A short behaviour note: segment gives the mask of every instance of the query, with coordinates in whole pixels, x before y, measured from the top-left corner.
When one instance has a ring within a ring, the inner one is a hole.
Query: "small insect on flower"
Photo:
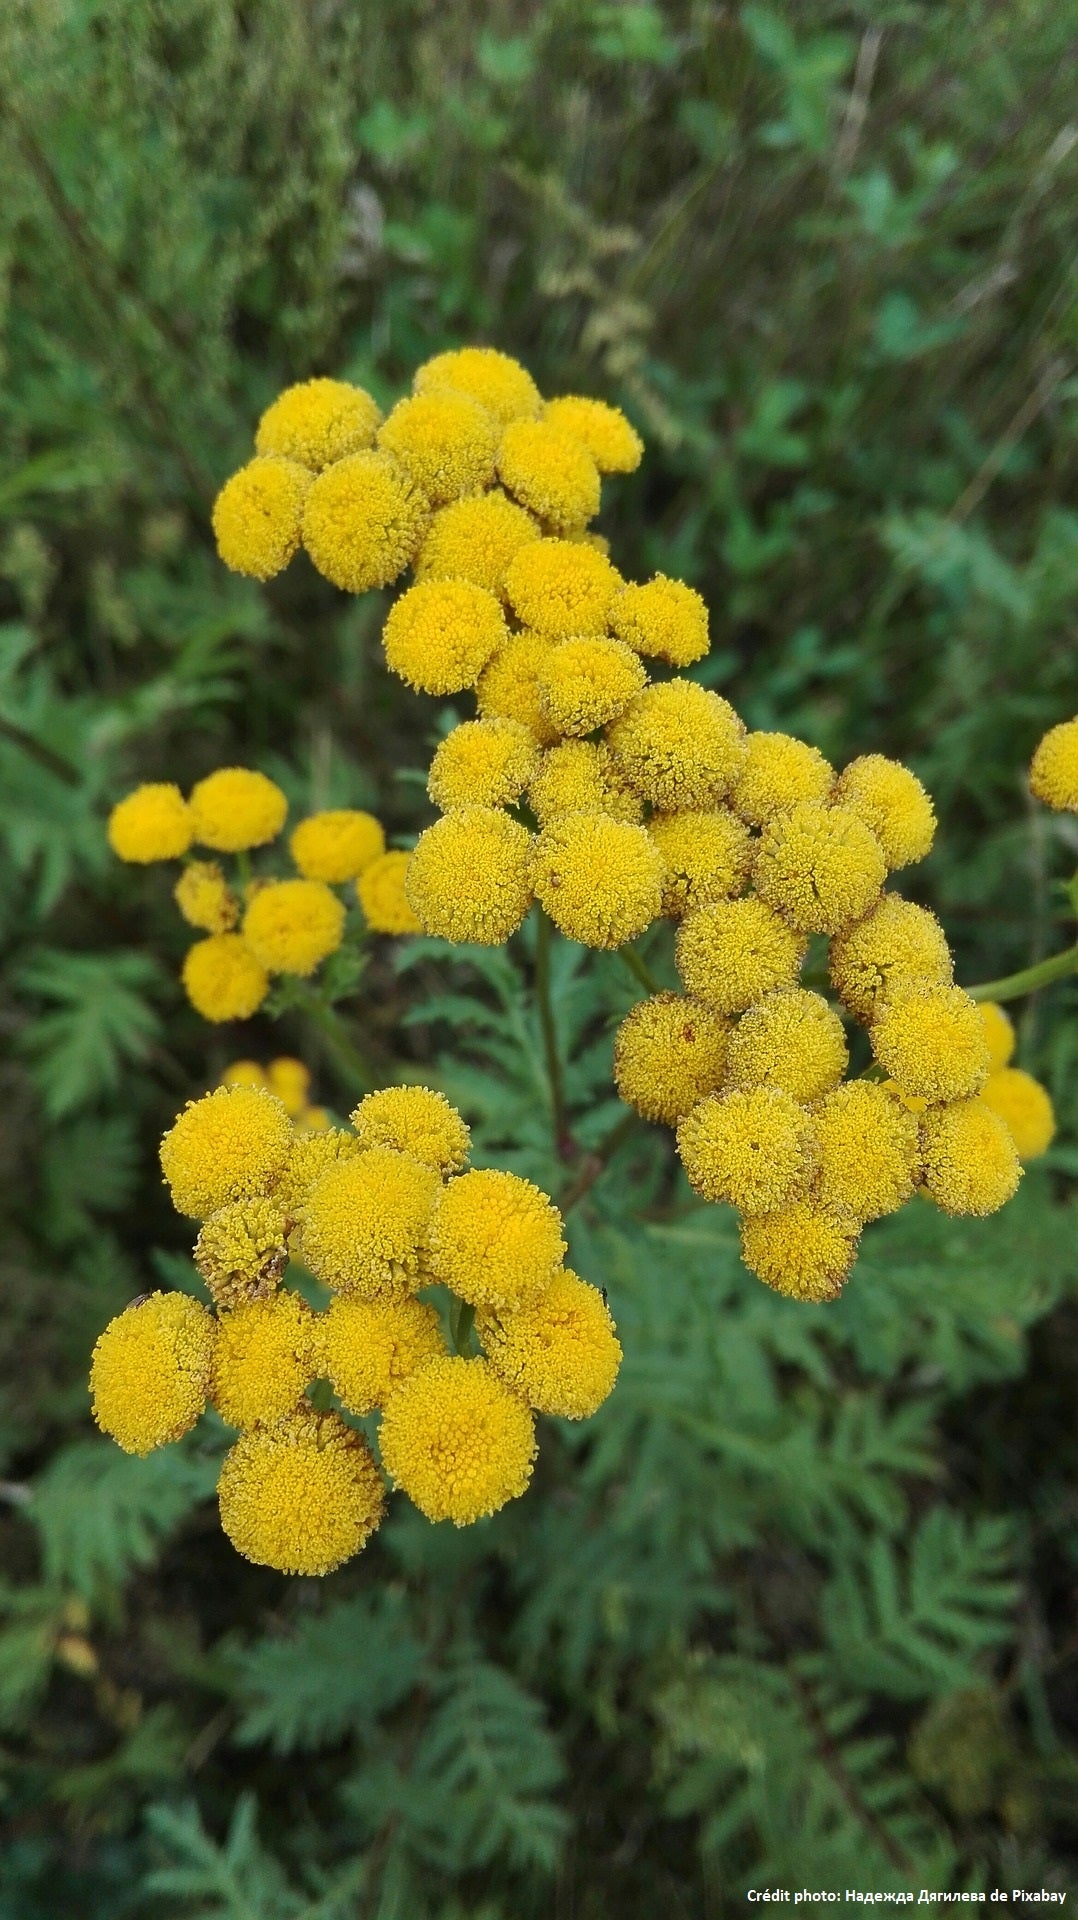
[[[409,902],[405,885],[411,854],[400,850],[390,850],[373,861],[362,873],[356,883],[356,894],[367,924],[373,932],[394,936],[417,934],[423,931],[422,923]]]
[[[628,584],[615,598],[610,608],[610,624],[613,632],[639,654],[660,659],[681,669],[706,656],[710,646],[708,612],[703,597],[683,582],[658,574],[649,582]]]
[[[243,936],[255,957],[267,972],[310,976],[324,959],[340,947],[344,934],[345,906],[323,881],[300,879],[267,882],[254,893],[243,920]]]
[[[621,410],[601,400],[583,396],[565,395],[549,400],[543,408],[542,419],[581,441],[593,458],[601,474],[616,473],[622,474],[635,472],[643,456],[644,442]]]
[[[492,592],[463,580],[421,581],[401,595],[391,608],[382,635],[388,668],[418,691],[445,695],[474,685],[489,660],[509,637],[501,604]]]
[[[191,794],[190,804],[194,825],[194,840],[219,852],[239,852],[267,844],[279,835],[287,814],[287,798],[278,786],[261,772],[244,768],[220,768],[196,784]]]
[[[518,419],[507,424],[498,449],[497,464],[499,478],[507,491],[555,532],[564,533],[584,524],[599,511],[601,487],[599,469],[582,441],[546,421]]]
[[[215,500],[211,519],[219,556],[228,569],[264,582],[274,577],[287,566],[299,548],[304,510],[313,479],[308,468],[294,459],[268,455],[256,457],[228,479]]]
[[[202,1220],[230,1201],[268,1195],[285,1169],[293,1142],[293,1128],[283,1104],[265,1089],[241,1086],[217,1088],[187,1105],[161,1140],[160,1161],[176,1211]]]
[[[815,1133],[809,1114],[789,1093],[775,1087],[757,1087],[706,1097],[688,1113],[677,1129],[677,1150],[692,1187],[710,1202],[729,1202],[745,1213],[773,1212],[804,1194],[815,1167]]]
[[[634,698],[607,730],[607,739],[626,780],[654,807],[666,811],[711,807],[722,798],[739,771],[745,752],[743,724],[727,701],[693,682],[681,678],[648,687]]]
[[[515,1307],[547,1286],[566,1252],[561,1216],[546,1194],[531,1182],[509,1171],[485,1169],[470,1171],[448,1182],[436,1202],[427,1232],[427,1258],[430,1274],[472,1306]]]
[[[513,558],[506,575],[506,594],[511,608],[524,625],[558,639],[605,634],[610,607],[624,583],[609,559],[588,545],[562,539],[544,538],[524,545]]]
[[[531,837],[525,827],[497,808],[473,806],[447,813],[420,835],[409,865],[406,883],[408,898],[426,931],[452,941],[501,946],[520,925],[532,900]]]
[[[924,859],[934,840],[936,821],[932,802],[923,785],[908,768],[877,753],[853,759],[839,776],[833,799],[865,822],[880,843],[890,870]]]
[[[796,984],[808,943],[760,898],[751,895],[738,900],[714,902],[687,913],[678,930],[675,951],[677,968],[687,990],[724,1014],[741,1013],[770,990]]]
[[[361,1549],[382,1520],[385,1506],[385,1487],[366,1441],[336,1414],[302,1409],[271,1426],[243,1433],[224,1460],[218,1486],[222,1528],[236,1550],[248,1560],[286,1573],[313,1576],[328,1574]]]
[[[149,783],[138,787],[115,805],[110,813],[107,830],[109,844],[116,855],[126,863],[143,864],[183,857],[194,839],[194,818],[178,787],[170,783]]]
[[[776,816],[803,801],[825,802],[831,794],[835,778],[834,770],[817,748],[793,736],[779,732],[760,731],[747,734],[745,759],[729,796],[731,806],[749,824],[761,827]]]
[[[597,814],[583,813],[558,816],[543,829],[535,842],[532,872],[535,896],[563,935],[593,948],[614,949],[642,933],[661,913],[663,863],[645,828]]]
[[[350,1116],[360,1147],[379,1145],[406,1152],[444,1175],[462,1170],[470,1148],[470,1131],[459,1114],[442,1093],[421,1085],[402,1085],[382,1088],[366,1096]]]
[[[409,1297],[391,1301],[369,1301],[353,1295],[337,1295],[321,1320],[321,1364],[345,1409],[361,1417],[384,1407],[397,1388],[424,1366],[447,1353],[438,1313],[432,1306]]]
[[[489,347],[468,346],[439,354],[419,367],[412,383],[417,394],[450,391],[467,395],[503,424],[518,418],[536,418],[543,406],[538,388],[524,367],[509,355]]]
[[[722,1083],[728,1045],[729,1023],[702,1003],[673,993],[661,993],[637,1003],[619,1026],[614,1043],[614,1079],[621,1099],[648,1121],[673,1125]]]
[[[283,456],[317,471],[345,457],[371,446],[382,414],[372,396],[362,388],[333,378],[317,377],[287,387],[260,417],[255,442],[257,454]]]
[[[1047,1090],[1031,1075],[1020,1068],[1003,1067],[991,1073],[978,1098],[1003,1119],[1012,1137],[1019,1159],[1024,1163],[1039,1157],[1046,1152],[1055,1134],[1056,1124],[1053,1104]]]
[[[419,1369],[394,1392],[386,1407],[378,1434],[382,1458],[390,1477],[430,1521],[450,1520],[459,1527],[492,1514],[527,1490],[536,1451],[533,1416],[521,1399],[506,1386],[485,1359],[444,1356]]]
[[[590,1418],[613,1390],[623,1353],[603,1294],[567,1268],[559,1270],[542,1296],[510,1312],[481,1307],[476,1314],[476,1328],[486,1359],[497,1374],[537,1412],[572,1419]]]
[[[419,394],[397,402],[378,434],[378,447],[393,456],[434,506],[443,505],[462,496],[479,493],[493,482],[499,425],[488,410],[463,393],[446,390]]]
[[[290,850],[298,871],[306,879],[337,885],[355,879],[385,851],[385,834],[380,822],[368,812],[354,809],[339,809],[315,813],[299,823],[290,837]]]
[[[1057,811],[1078,811],[1078,716],[1048,729],[1034,752],[1029,775],[1031,791],[1042,802]]]
[[[316,569],[335,586],[354,594],[391,584],[415,558],[429,522],[429,503],[401,466],[387,454],[366,451],[345,457],[325,469],[311,485],[303,509],[302,542]]]
[[[89,1375],[94,1417],[99,1427],[127,1453],[142,1455],[163,1444],[179,1439],[194,1426],[206,1403],[217,1332],[215,1320],[200,1303],[183,1294],[155,1292],[110,1321],[96,1342]]]
[[[497,488],[486,494],[453,502],[435,513],[414,564],[418,580],[460,579],[504,598],[508,572],[515,555],[528,544],[540,539],[540,528],[534,518]]]

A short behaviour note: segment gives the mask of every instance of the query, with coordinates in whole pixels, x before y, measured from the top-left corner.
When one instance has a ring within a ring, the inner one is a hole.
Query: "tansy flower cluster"
[[[291,1056],[278,1056],[264,1067],[252,1060],[245,1059],[237,1060],[225,1068],[220,1077],[219,1085],[256,1087],[269,1091],[281,1101],[298,1134],[324,1131],[332,1124],[326,1108],[310,1103],[311,1073],[303,1062]]]
[[[622,1353],[603,1294],[565,1267],[561,1216],[543,1191],[513,1173],[468,1167],[469,1129],[443,1095],[419,1085],[390,1086],[367,1096],[351,1115],[351,1130],[304,1124],[307,1084],[300,1062],[278,1059],[260,1084],[251,1063],[239,1062],[226,1083],[187,1106],[160,1143],[161,1166],[176,1210],[199,1223],[193,1256],[212,1305],[181,1293],[155,1293],[132,1304],[106,1327],[94,1350],[90,1380],[95,1420],[125,1450],[140,1455],[187,1433],[210,1403],[239,1435],[223,1463],[218,1488],[222,1527],[237,1550],[256,1563],[307,1575],[327,1574],[358,1551],[383,1519],[389,1479],[432,1521],[475,1522],[526,1491],[536,1453],[535,1414],[581,1419],[596,1411],[614,1385]],[[328,1304],[316,1311],[287,1283],[294,1259],[325,1288]],[[348,1417],[377,1415],[377,1452]],[[441,1311],[448,1302],[456,1352],[451,1349]]]

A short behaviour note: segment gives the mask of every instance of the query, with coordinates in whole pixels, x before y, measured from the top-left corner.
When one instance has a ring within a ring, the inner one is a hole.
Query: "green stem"
[[[645,987],[649,994],[656,994],[662,991],[660,985],[643,959],[631,946],[625,945],[617,950],[619,957],[638,981]]]
[[[298,1003],[302,1011],[318,1027],[335,1059],[361,1093],[371,1092],[374,1083],[369,1067],[349,1038],[343,1024],[334,1009],[321,1001],[314,992],[308,989]]]
[[[450,1331],[453,1345],[456,1355],[467,1358],[472,1354],[471,1334],[475,1315],[474,1306],[459,1299],[453,1299],[450,1309]]]
[[[236,865],[239,891],[242,899],[244,898],[252,877],[252,871],[249,853],[245,850],[240,850],[236,856]]]
[[[551,991],[550,962],[550,921],[540,907],[536,927],[535,964],[535,991],[543,1042],[550,1092],[555,1151],[560,1153],[569,1136],[562,1065],[558,1046]]]
[[[1060,953],[998,980],[979,983],[966,989],[974,1000],[999,1002],[1018,998],[1078,972],[1078,944]]]

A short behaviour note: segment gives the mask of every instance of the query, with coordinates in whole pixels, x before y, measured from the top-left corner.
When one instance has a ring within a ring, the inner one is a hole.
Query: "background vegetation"
[[[377,664],[378,597],[346,601],[300,563],[265,591],[224,573],[211,548],[207,510],[275,391],[311,371],[345,374],[390,398],[431,351],[477,337],[522,355],[546,391],[592,391],[624,403],[649,442],[642,472],[610,487],[604,525],[626,570],[681,572],[708,595],[716,642],[700,677],[730,693],[750,724],[791,727],[839,758],[877,748],[908,758],[936,794],[944,832],[915,889],[944,916],[965,981],[995,976],[1059,945],[1075,823],[1030,812],[1022,772],[1043,727],[1074,712],[1078,341],[1074,7],[1051,0],[867,0],[848,6],[575,0],[9,0],[0,17],[3,363],[0,469],[0,1019],[3,1023],[0,1472],[0,1913],[5,1919],[200,1920],[606,1920],[733,1913],[748,1886],[1065,1886],[1078,1843],[1075,1237],[1067,1133],[997,1221],[948,1224],[921,1205],[875,1228],[844,1299],[809,1310],[773,1298],[740,1268],[729,1214],[695,1208],[671,1174],[668,1136],[642,1129],[572,1215],[574,1265],[608,1288],[628,1356],[616,1397],[584,1434],[551,1423],[534,1491],[491,1523],[457,1535],[398,1509],[371,1549],[326,1583],[282,1579],[238,1560],[216,1528],[213,1447],[186,1444],[137,1463],[93,1435],[84,1379],[98,1326],[152,1283],[191,1285],[182,1228],[165,1207],[154,1156],[162,1126],[237,1053],[304,1052],[340,1111],[350,1093],[299,1016],[219,1035],[185,1008],[174,978],[183,943],[164,874],[118,868],[102,835],[107,806],[138,778],[192,779],[237,758],[274,774],[296,805],[373,805],[402,845],[428,818],[421,777],[440,718]],[[384,1078],[418,1061],[464,1102],[486,1156],[559,1184],[535,1082],[536,1036],[512,966],[380,942],[353,1006],[354,1033]],[[582,1141],[609,1123],[610,1022],[629,1002],[611,972],[562,943],[556,979]],[[1073,1128],[1077,1028],[1073,987],[1024,1010],[1021,1050]]]

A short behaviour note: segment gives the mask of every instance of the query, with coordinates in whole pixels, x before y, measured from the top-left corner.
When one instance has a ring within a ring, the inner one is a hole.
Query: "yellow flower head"
[[[195,861],[189,863],[183,870],[172,893],[184,920],[190,925],[215,934],[226,933],[235,927],[239,913],[239,903],[226,881],[218,862]]]
[[[921,1149],[924,1184],[942,1211],[952,1215],[989,1215],[1000,1209],[1015,1193],[1022,1173],[1015,1142],[1005,1120],[981,1098],[956,1099],[927,1113],[922,1123]]]
[[[512,1312],[480,1308],[475,1324],[486,1358],[497,1375],[536,1412],[575,1420],[590,1417],[612,1392],[623,1353],[601,1290],[582,1281],[573,1271],[562,1268],[542,1295]]]
[[[988,1047],[991,1073],[995,1073],[1009,1064],[1015,1050],[1016,1038],[1014,1027],[1004,1008],[993,1002],[980,1002],[979,1011]]]
[[[418,579],[460,579],[504,597],[508,569],[516,554],[527,544],[538,540],[541,532],[534,518],[497,488],[479,497],[460,499],[435,513],[415,564]]]
[[[895,1211],[912,1196],[918,1171],[918,1119],[880,1085],[858,1079],[836,1088],[823,1098],[813,1112],[820,1164],[813,1197],[827,1210],[865,1223]]]
[[[580,813],[558,816],[543,829],[535,843],[532,877],[536,896],[557,928],[567,937],[594,948],[614,949],[635,938],[661,913],[663,863],[645,828],[599,814]]]
[[[1043,737],[1034,752],[1029,774],[1031,791],[1042,802],[1057,811],[1078,811],[1078,717],[1052,727]]]
[[[269,1087],[268,1075],[263,1067],[253,1060],[242,1059],[232,1063],[223,1070],[219,1080],[220,1086],[245,1086],[265,1089]]]
[[[284,1170],[273,1191],[274,1200],[293,1221],[301,1211],[308,1194],[323,1174],[340,1161],[351,1157],[359,1151],[359,1141],[347,1130],[328,1127],[297,1134]],[[295,1252],[301,1256],[301,1234],[297,1240],[294,1233],[292,1245]]]
[[[531,730],[520,721],[496,717],[460,723],[440,742],[430,766],[427,791],[432,803],[444,812],[468,806],[501,807],[518,800],[539,766],[539,750]]]
[[[266,1071],[266,1081],[270,1089],[282,1102],[292,1120],[299,1120],[307,1109],[311,1079],[309,1070],[301,1060],[287,1056],[279,1056],[270,1061]]]
[[[241,1086],[215,1089],[187,1105],[164,1136],[160,1148],[160,1162],[177,1212],[202,1220],[230,1201],[269,1194],[284,1170],[293,1141],[292,1125],[282,1103],[266,1090]]]
[[[225,933],[211,936],[192,945],[185,958],[181,978],[190,1003],[203,1018],[213,1023],[249,1018],[259,1009],[269,990],[268,974],[239,933]]]
[[[265,582],[285,569],[299,548],[305,504],[311,487],[311,472],[296,460],[275,456],[256,457],[227,480],[215,500],[211,516],[219,557],[229,569]]]
[[[896,987],[919,981],[944,986],[952,984],[953,962],[940,921],[928,910],[891,893],[884,892],[864,917],[836,935],[831,944],[829,962],[831,983],[847,1007],[860,1021],[870,1021]]]
[[[540,697],[539,673],[554,650],[555,643],[547,636],[525,630],[510,636],[484,669],[476,685],[477,706],[481,716],[510,718],[526,725],[540,745],[549,745],[558,739],[558,731],[546,714]]]
[[[442,505],[463,496],[482,492],[494,479],[498,427],[490,412],[462,393],[447,390],[427,392],[400,401],[393,409],[378,434],[378,446],[395,458],[433,504]]]
[[[635,1005],[618,1028],[614,1044],[614,1079],[621,1099],[647,1120],[672,1125],[721,1084],[726,1058],[729,1024],[702,1003],[665,991]]]
[[[780,1210],[743,1217],[741,1224],[741,1251],[745,1266],[768,1286],[791,1299],[812,1302],[830,1301],[838,1296],[856,1257],[859,1232],[852,1223],[804,1199]]]
[[[127,1453],[142,1455],[165,1443],[177,1440],[192,1428],[205,1408],[217,1329],[214,1319],[200,1303],[183,1294],[156,1292],[111,1320],[95,1343],[89,1380],[96,1423]]]
[[[636,655],[619,640],[598,636],[564,640],[541,660],[537,676],[540,701],[545,715],[560,734],[575,737],[586,735],[615,717],[646,683],[646,672]]]
[[[634,472],[643,457],[644,443],[621,410],[603,401],[588,397],[565,395],[549,400],[543,408],[542,417],[545,421],[581,441],[591,455],[601,474]]]
[[[747,882],[752,860],[752,840],[748,829],[728,807],[721,806],[706,810],[688,810],[654,814],[647,829],[663,860],[663,914],[679,919],[696,908],[740,893]]]
[[[460,1115],[443,1094],[423,1085],[386,1086],[366,1096],[350,1116],[360,1145],[365,1148],[378,1145],[404,1152],[444,1174],[457,1172],[465,1165],[470,1147],[470,1132]]]
[[[560,815],[579,812],[606,814],[615,819],[638,825],[642,817],[642,803],[638,795],[622,783],[609,748],[603,743],[572,740],[556,745],[544,753],[528,788],[528,802],[543,827]]]
[[[522,922],[532,899],[530,868],[531,837],[525,827],[497,808],[465,807],[444,815],[421,834],[411,858],[406,881],[408,897],[426,932],[457,942],[503,945]]]
[[[793,736],[779,732],[758,731],[747,734],[745,759],[730,794],[730,803],[743,820],[761,828],[777,815],[803,801],[825,802],[829,797],[835,781],[834,768],[815,747]]]
[[[194,1247],[193,1261],[218,1307],[227,1309],[272,1296],[280,1283],[288,1258],[286,1220],[280,1201],[279,1189],[275,1189],[273,1200],[263,1197],[230,1202],[210,1214],[203,1223]]]
[[[255,957],[270,972],[309,976],[326,957],[340,947],[344,935],[345,908],[338,898],[324,882],[299,878],[281,881],[271,881],[258,889],[247,908],[243,924],[243,936]]]
[[[882,755],[869,753],[850,762],[839,778],[834,791],[834,800],[863,821],[880,843],[889,869],[897,869],[924,858],[933,844],[936,822],[932,801],[921,782],[908,768]]]
[[[268,1299],[252,1301],[220,1314],[210,1393],[215,1408],[228,1425],[242,1429],[278,1421],[294,1411],[320,1369],[315,1317],[304,1300],[295,1292],[281,1291]]]
[[[366,1441],[335,1413],[318,1414],[301,1409],[276,1425],[243,1433],[225,1458],[218,1485],[222,1530],[239,1553],[252,1562],[290,1574],[317,1576],[328,1574],[361,1549],[382,1520],[385,1504],[385,1487]]]
[[[758,893],[799,931],[834,934],[863,916],[877,899],[886,874],[886,862],[879,842],[869,828],[848,809],[804,800],[773,818],[763,830],[754,865],[754,878]]]
[[[311,485],[303,511],[302,542],[316,569],[336,587],[354,594],[391,584],[415,558],[429,521],[429,503],[398,463],[384,453],[363,452],[348,456],[325,469]]]
[[[1013,1139],[1020,1161],[1027,1162],[1045,1153],[1055,1135],[1056,1125],[1053,1105],[1047,1090],[1031,1075],[1020,1069],[1005,1067],[991,1073],[979,1096],[1005,1123]]]
[[[217,851],[234,852],[246,850],[269,843],[280,833],[287,814],[287,800],[280,788],[263,774],[255,770],[234,767],[219,769],[196,784],[190,798],[195,840]]]
[[[375,400],[364,389],[333,378],[317,377],[293,385],[284,390],[261,416],[254,443],[258,454],[284,456],[316,471],[371,446],[381,415]]]
[[[626,780],[655,807],[664,811],[710,807],[726,793],[744,758],[744,726],[730,705],[720,695],[682,678],[645,688],[607,730],[607,738]]]
[[[465,580],[423,580],[402,594],[391,607],[382,633],[388,668],[416,690],[434,694],[452,693],[474,685],[484,667],[509,636],[500,603],[494,594]]]
[[[773,1211],[789,1204],[804,1192],[814,1167],[815,1137],[810,1115],[787,1093],[775,1087],[759,1087],[706,1097],[683,1118],[677,1130],[677,1149],[691,1186],[708,1201],[731,1203],[747,1214]]]
[[[115,805],[110,814],[107,827],[108,842],[115,854],[124,862],[142,864],[182,857],[188,850],[194,837],[194,822],[191,811],[177,786],[169,783],[150,783],[139,786]]]
[[[471,1171],[449,1181],[440,1194],[428,1230],[427,1259],[430,1275],[472,1306],[515,1307],[548,1285],[566,1250],[560,1214],[547,1195],[529,1181],[511,1172],[486,1169]]]
[[[821,995],[796,986],[771,991],[743,1014],[730,1036],[726,1083],[729,1088],[780,1087],[800,1101],[814,1101],[839,1084],[849,1059],[841,1020]]]
[[[527,1490],[536,1450],[533,1415],[484,1360],[445,1356],[428,1363],[403,1383],[391,1397],[380,1425],[379,1438],[384,1466],[394,1482],[430,1521],[450,1520],[459,1527],[491,1514]]]
[[[417,370],[413,383],[416,394],[448,391],[465,394],[504,424],[518,418],[535,418],[543,405],[539,391],[525,368],[509,355],[489,347],[468,346],[436,355]]]
[[[683,668],[703,658],[710,647],[708,613],[703,597],[685,583],[659,573],[648,582],[627,584],[611,606],[610,623],[615,634],[642,656],[659,658],[676,667]]]
[[[597,513],[600,503],[600,474],[594,459],[580,440],[545,421],[517,419],[506,426],[497,453],[498,476],[509,493],[556,532],[563,533],[582,525]]]
[[[678,930],[675,951],[677,968],[687,990],[724,1014],[740,1013],[769,991],[797,983],[808,942],[757,896],[731,901],[717,901],[687,913]]]
[[[545,537],[522,547],[511,562],[506,577],[506,594],[511,608],[523,624],[557,639],[605,633],[610,606],[623,583],[620,574],[605,555],[580,542]]]
[[[419,1252],[442,1185],[436,1170],[410,1155],[383,1147],[373,1147],[336,1161],[309,1190],[301,1209],[303,1260],[314,1275],[336,1290],[356,1293],[367,1299],[390,1299],[415,1291],[420,1283]]]
[[[344,1407],[360,1417],[383,1407],[395,1390],[418,1370],[447,1352],[436,1309],[411,1297],[393,1301],[370,1301],[347,1294],[335,1296],[321,1323],[322,1366]]]
[[[380,822],[368,812],[351,808],[319,812],[300,822],[291,835],[290,850],[297,869],[307,879],[337,885],[356,878],[385,851],[385,834]]]
[[[356,894],[367,924],[375,933],[400,936],[423,932],[422,924],[408,900],[405,885],[411,853],[392,849],[373,861],[364,871],[356,882]]]
[[[960,987],[915,982],[896,986],[876,1015],[869,1033],[874,1056],[903,1093],[922,1097],[931,1102],[952,1101],[978,1092],[989,1075],[988,1049],[977,1005]]]

